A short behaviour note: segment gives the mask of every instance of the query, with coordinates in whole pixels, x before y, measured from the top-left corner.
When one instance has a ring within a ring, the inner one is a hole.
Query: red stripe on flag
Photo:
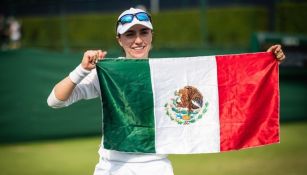
[[[220,122],[220,139],[221,151],[232,150],[257,146],[279,142],[279,93],[278,64],[272,53],[267,53],[264,52],[260,53],[248,54],[228,55],[216,56],[218,76],[219,106]]]

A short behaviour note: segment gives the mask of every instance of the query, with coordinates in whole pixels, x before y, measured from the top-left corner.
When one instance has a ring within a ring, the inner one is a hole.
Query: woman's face
[[[117,39],[119,43],[124,50],[126,55],[126,58],[148,58],[148,55],[151,48],[152,40],[152,30],[142,25],[134,25],[134,26],[129,29],[129,30],[117,37]]]

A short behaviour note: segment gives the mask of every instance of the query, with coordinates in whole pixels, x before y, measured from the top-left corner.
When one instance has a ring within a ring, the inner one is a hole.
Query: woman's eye
[[[145,35],[149,33],[148,31],[142,31],[141,34]]]
[[[126,37],[132,38],[133,37],[137,34],[133,33],[127,33]]]

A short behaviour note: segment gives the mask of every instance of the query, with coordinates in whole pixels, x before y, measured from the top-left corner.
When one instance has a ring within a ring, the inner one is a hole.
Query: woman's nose
[[[142,37],[141,39],[140,35],[137,35],[135,41],[135,43],[139,43],[138,44],[143,42]]]

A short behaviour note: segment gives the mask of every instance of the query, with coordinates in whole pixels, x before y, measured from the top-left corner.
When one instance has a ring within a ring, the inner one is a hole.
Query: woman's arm
[[[90,50],[85,52],[82,60],[81,64],[74,69],[69,75],[58,83],[56,84],[48,98],[47,102],[49,106],[54,107],[58,107],[65,106],[64,103],[71,95],[75,88],[77,84],[81,82],[96,66],[97,61],[103,59],[107,53],[100,50]]]

